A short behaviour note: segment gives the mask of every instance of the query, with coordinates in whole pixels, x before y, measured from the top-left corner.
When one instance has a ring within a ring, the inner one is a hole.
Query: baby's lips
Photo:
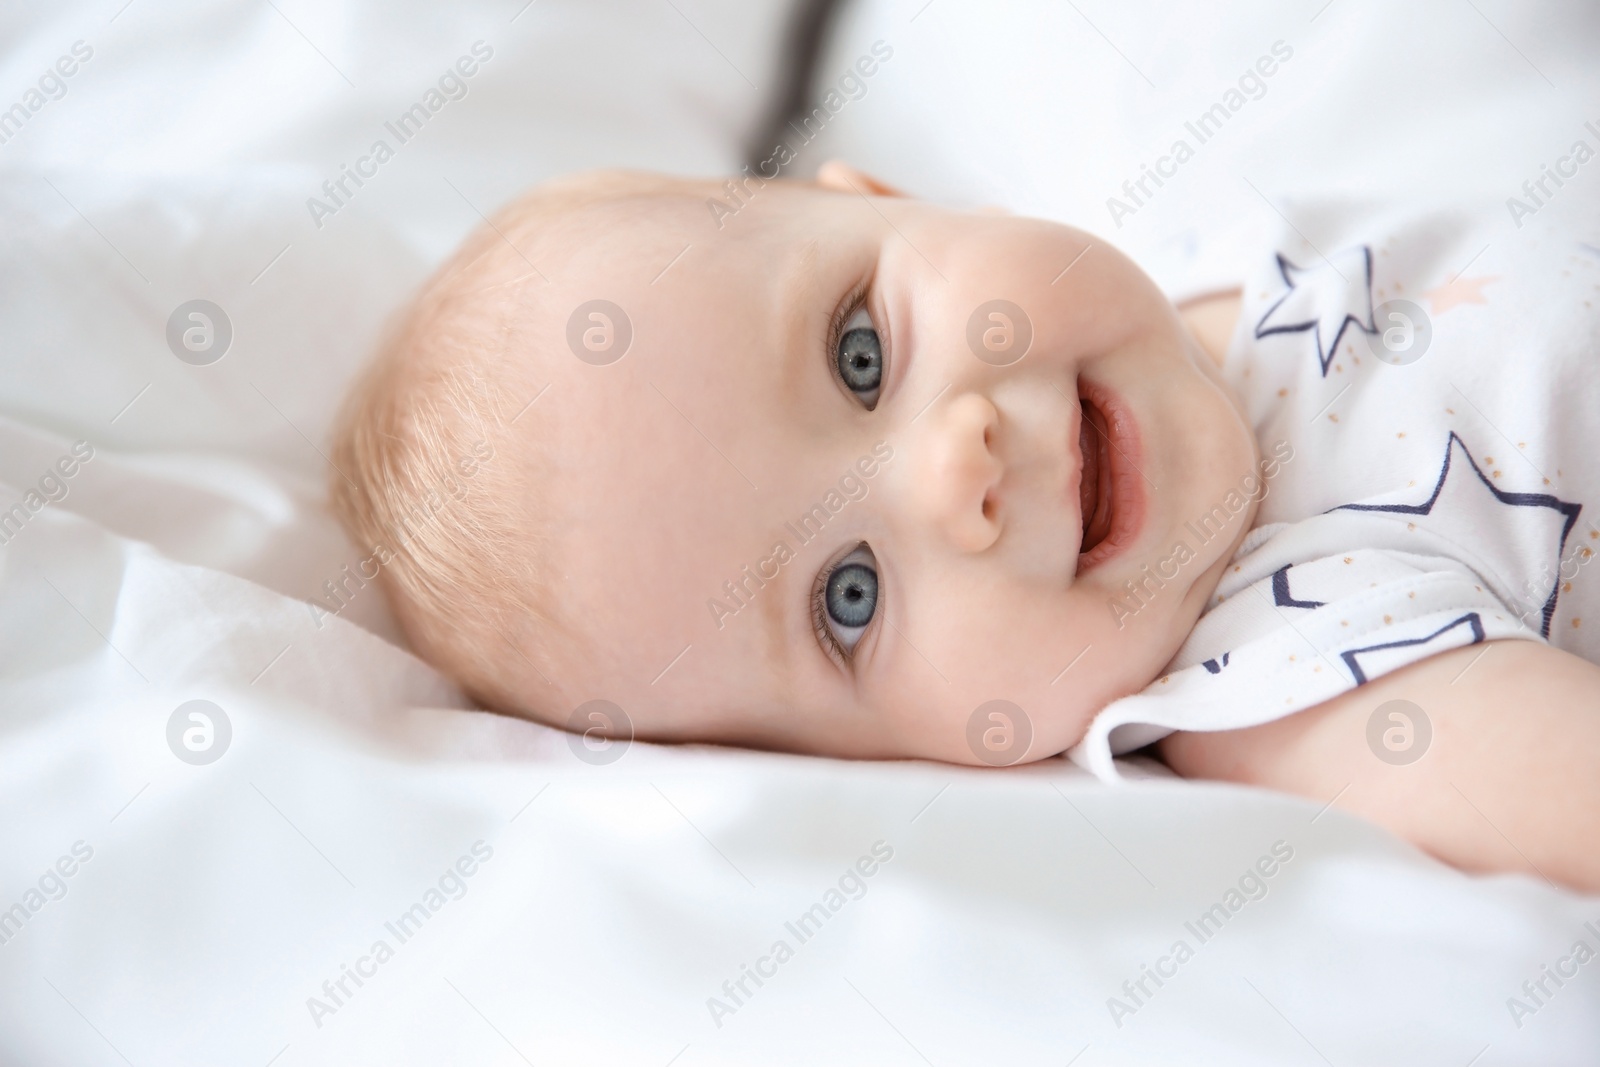
[[[1090,424],[1095,476],[1099,483],[1095,497],[1095,511],[1087,521],[1084,541],[1079,553],[1079,573],[1091,569],[1120,554],[1138,539],[1144,526],[1145,499],[1138,464],[1142,451],[1138,425],[1126,401],[1112,390],[1081,379],[1078,386],[1084,399],[1085,418]]]
[[[1064,532],[1069,538],[1076,529],[1077,542],[1072,546],[1075,557],[1082,552],[1082,529],[1092,511],[1092,483],[1093,469],[1087,466],[1088,442],[1086,434],[1093,431],[1088,425],[1086,415],[1075,390],[1070,394],[1058,389],[1069,401],[1062,442],[1067,453],[1065,467],[1067,484],[1062,488],[1063,501],[1068,513],[1064,518],[1069,523],[1076,519],[1076,525]]]
[[[1080,527],[1085,538],[1095,510],[1099,476],[1097,443],[1094,439],[1088,408],[1083,406],[1079,421],[1079,438],[1080,470],[1078,490]]]
[[[1116,520],[1114,472],[1108,446],[1110,439],[1106,413],[1094,402],[1086,398],[1081,403],[1082,416],[1080,435],[1080,447],[1084,456],[1084,471],[1080,490],[1083,530],[1080,555],[1090,552],[1108,540],[1114,531]]]

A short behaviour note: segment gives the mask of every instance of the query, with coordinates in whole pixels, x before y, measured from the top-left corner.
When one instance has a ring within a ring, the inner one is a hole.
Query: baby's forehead
[[[559,262],[552,262],[552,281],[575,280],[580,273],[598,279],[609,273],[633,279],[641,268],[654,268],[643,280],[648,283],[663,279],[665,266],[688,275],[738,259],[757,249],[769,253],[775,244],[803,239],[806,217],[816,209],[819,200],[832,196],[808,182],[774,181],[759,187],[692,179],[665,179],[606,198],[579,198],[551,213],[546,211],[537,235],[539,243]],[[661,251],[669,252],[669,259],[657,262]]]
[[[575,210],[545,232],[526,257],[508,246],[501,255],[500,283],[514,299],[519,348],[546,373],[557,378],[577,375],[590,384],[643,372],[644,366],[703,364],[720,352],[723,359],[782,348],[796,313],[822,314],[818,290],[827,284],[817,269],[821,246],[843,247],[803,221],[800,203],[780,204],[773,193],[773,208],[719,232],[705,209],[704,188],[679,189],[667,193],[594,204]]]

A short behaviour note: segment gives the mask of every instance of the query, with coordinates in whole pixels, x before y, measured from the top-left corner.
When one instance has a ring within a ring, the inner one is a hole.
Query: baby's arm
[[[1161,743],[1163,757],[1182,775],[1267,786],[1338,806],[1379,823],[1448,863],[1469,871],[1533,870],[1552,881],[1590,892],[1600,892],[1600,667],[1569,653],[1533,641],[1507,640],[1460,648],[1399,669],[1314,708],[1260,726],[1227,732],[1173,734]],[[1368,719],[1381,704],[1398,698],[1417,704],[1431,720],[1433,735],[1427,752],[1413,764],[1395,766],[1378,759],[1367,745]]]

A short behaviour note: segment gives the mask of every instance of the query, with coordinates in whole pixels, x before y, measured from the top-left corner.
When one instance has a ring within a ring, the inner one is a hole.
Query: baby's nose
[[[926,413],[930,422],[916,447],[913,492],[922,516],[960,552],[982,552],[996,541],[1001,531],[1000,483],[1004,468],[995,451],[995,436],[999,428],[999,411],[989,399],[978,393],[966,392]]]

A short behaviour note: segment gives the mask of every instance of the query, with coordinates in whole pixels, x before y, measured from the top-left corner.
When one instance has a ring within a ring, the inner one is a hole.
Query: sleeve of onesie
[[[1068,753],[1073,760],[1105,780],[1119,778],[1112,758],[1178,730],[1229,730],[1260,724],[1316,705],[1400,667],[1463,645],[1505,638],[1541,640],[1539,633],[1511,611],[1470,566],[1452,558],[1389,547],[1371,547],[1295,563],[1311,545],[1341,539],[1334,527],[1363,525],[1362,521],[1335,512],[1302,522],[1258,529],[1245,542],[1218,588],[1219,603],[1206,613],[1163,675],[1140,693],[1112,702],[1094,719],[1084,739]]]

